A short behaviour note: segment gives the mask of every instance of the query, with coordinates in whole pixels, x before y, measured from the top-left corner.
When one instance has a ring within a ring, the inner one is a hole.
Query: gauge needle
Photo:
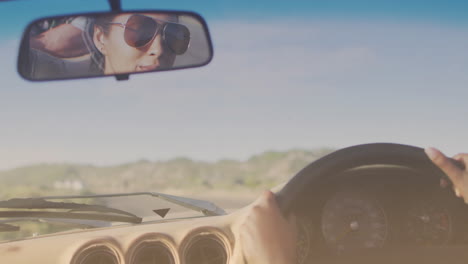
[[[419,216],[419,219],[424,223],[429,223],[430,221],[430,217],[426,215],[421,215],[423,216]]]
[[[342,235],[338,237],[337,242],[339,242],[346,238],[350,233],[354,231],[358,231],[359,229],[359,223],[356,221],[352,221],[349,225],[347,229],[344,231]]]

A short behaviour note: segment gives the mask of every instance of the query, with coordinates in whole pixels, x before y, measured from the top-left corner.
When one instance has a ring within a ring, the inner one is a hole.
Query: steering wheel
[[[278,204],[284,215],[288,215],[297,199],[308,190],[309,186],[319,186],[325,180],[334,177],[343,171],[361,166],[372,165],[391,165],[402,166],[422,172],[433,177],[447,177],[427,156],[422,148],[406,145],[387,143],[372,143],[345,148],[332,153],[308,165],[295,175],[276,195]],[[451,161],[460,166],[456,160]]]

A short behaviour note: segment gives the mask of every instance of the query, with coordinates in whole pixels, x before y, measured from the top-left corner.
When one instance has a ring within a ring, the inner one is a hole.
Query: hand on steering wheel
[[[466,169],[468,162],[468,154],[459,154],[452,159],[448,158],[439,151],[432,148],[426,149],[426,155],[421,148],[403,145],[384,143],[375,143],[345,148],[324,157],[310,164],[293,177],[276,196],[270,192],[266,192],[246,210],[236,232],[236,244],[230,264],[257,264],[261,263],[278,264],[284,264],[297,263],[296,246],[297,233],[294,219],[285,220],[284,215],[289,215],[298,202],[308,202],[299,198],[312,187],[321,185],[324,180],[340,176],[339,172],[362,166],[378,164],[402,166],[415,170],[435,179],[439,179],[447,174],[452,182],[457,195],[464,198],[468,204],[468,173]]]
[[[425,151],[428,156],[449,178],[453,185],[453,189],[457,197],[463,198],[468,205],[468,171],[467,167],[468,161],[468,154],[466,153],[459,154],[454,156],[453,159],[457,161],[461,166],[456,165],[446,156],[442,152],[437,149],[433,148],[426,148]],[[442,186],[447,183],[442,182]]]
[[[236,235],[236,244],[231,264],[259,264],[263,263],[274,264],[288,264],[297,263],[296,249],[297,233],[295,216],[291,215],[287,220],[283,215],[276,201],[275,195],[269,191],[265,191],[248,209],[243,217]]]

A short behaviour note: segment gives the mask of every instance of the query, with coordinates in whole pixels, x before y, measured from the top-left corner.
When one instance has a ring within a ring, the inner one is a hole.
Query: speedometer
[[[356,249],[377,248],[383,246],[387,238],[388,228],[387,219],[384,211],[378,201],[366,195],[356,192],[349,191],[345,192],[338,192],[327,201],[324,207],[322,215],[321,224],[323,236],[326,243],[332,250],[338,253]]]

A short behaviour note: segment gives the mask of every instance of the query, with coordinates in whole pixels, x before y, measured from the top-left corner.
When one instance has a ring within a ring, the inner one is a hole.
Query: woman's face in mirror
[[[126,42],[124,37],[125,29],[122,25],[126,25],[128,20],[133,14],[122,14],[114,17],[109,28],[108,32],[103,32],[102,28],[98,27],[95,28],[93,39],[96,47],[104,56],[104,74],[126,73],[169,68],[173,66],[176,55],[164,43],[162,35],[162,28],[159,28],[156,35],[149,43],[141,47],[132,47]],[[177,17],[165,14],[139,14],[155,19],[159,24],[162,21],[173,22],[177,23]],[[138,28],[134,30],[140,30]]]

